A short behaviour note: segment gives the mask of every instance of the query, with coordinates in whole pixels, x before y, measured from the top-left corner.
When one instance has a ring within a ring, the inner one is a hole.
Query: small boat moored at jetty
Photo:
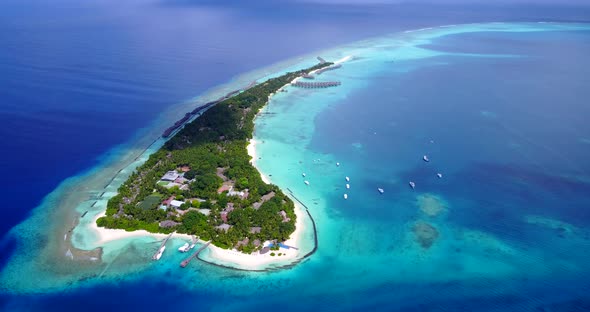
[[[166,248],[166,246],[162,246],[162,248],[160,248],[154,259],[157,260],[159,260],[161,257]]]
[[[444,177],[443,176],[441,173],[437,173],[437,177],[440,178]]]
[[[178,251],[183,252],[183,253],[188,251],[190,248],[190,247],[189,243],[185,243],[184,245],[178,248]]]
[[[350,189],[350,184],[346,184],[346,189]]]
[[[348,199],[348,195],[345,193],[343,196],[345,200]]]
[[[415,183],[411,181],[410,180],[409,184],[412,189],[415,189]]]
[[[384,189],[380,188],[377,188],[378,192],[381,194],[383,194],[384,193]]]
[[[423,159],[425,162],[429,162],[430,160],[426,154],[425,156],[424,154]]]
[[[189,247],[189,250],[193,249],[196,245],[194,244],[196,243],[192,243]]]
[[[350,180],[351,179],[347,176],[346,175],[345,179],[348,183]]]

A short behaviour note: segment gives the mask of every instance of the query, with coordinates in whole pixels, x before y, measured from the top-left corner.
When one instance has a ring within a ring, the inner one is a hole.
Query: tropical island
[[[105,216],[98,218],[96,222],[99,227],[129,231],[144,230],[153,233],[170,233],[174,232],[195,235],[223,249],[235,249],[248,254],[262,249],[264,241],[284,242],[295,231],[296,217],[294,202],[275,185],[265,183],[257,170],[251,163],[251,158],[246,149],[253,134],[255,116],[268,101],[270,96],[297,78],[333,64],[329,62],[322,62],[313,67],[295,72],[290,72],[251,87],[236,95],[221,101],[207,110],[202,115],[186,125],[132,174],[118,189],[118,193],[108,201]]]

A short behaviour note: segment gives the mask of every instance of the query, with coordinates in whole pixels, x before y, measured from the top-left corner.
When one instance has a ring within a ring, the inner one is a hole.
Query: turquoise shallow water
[[[196,262],[187,271],[177,268],[182,255],[171,254],[158,263],[143,261],[157,243],[150,239],[135,239],[129,244],[111,245],[107,264],[100,267],[97,276],[82,281],[47,270],[41,275],[28,265],[36,260],[14,258],[0,277],[4,286],[16,291],[44,288],[101,290],[120,285],[157,292],[174,308],[187,308],[198,302],[202,307],[218,310],[251,310],[275,306],[285,310],[317,309],[334,310],[399,309],[421,311],[585,310],[590,304],[587,300],[589,267],[590,223],[590,168],[585,160],[590,158],[590,129],[585,120],[590,108],[586,103],[590,73],[590,27],[583,24],[508,24],[499,23],[435,28],[375,38],[321,53],[330,59],[353,56],[341,69],[323,73],[316,80],[339,80],[343,86],[320,90],[287,88],[288,92],[275,95],[256,121],[257,165],[276,184],[291,191],[309,207],[318,226],[319,248],[315,255],[292,269],[273,273],[246,273],[222,269]],[[426,249],[416,240],[415,225],[424,222],[436,229],[436,237]],[[36,213],[33,221],[43,229],[41,217],[51,211],[46,207]],[[314,62],[311,57],[300,64],[289,64],[290,70]],[[350,190],[345,190],[345,176],[350,176]],[[416,191],[408,187],[408,181],[416,181]],[[432,159],[428,164],[421,160],[425,153]],[[30,237],[37,231],[28,223]],[[303,184],[303,171],[311,185]],[[377,187],[385,188],[383,196],[377,192]],[[177,240],[170,247],[182,244]]]

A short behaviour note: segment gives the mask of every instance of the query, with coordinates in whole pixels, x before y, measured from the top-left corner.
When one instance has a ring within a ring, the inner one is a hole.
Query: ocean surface
[[[590,30],[588,9],[560,8],[507,8],[342,6],[262,2],[247,5],[234,1],[95,2],[59,1],[50,3],[8,0],[0,4],[0,146],[1,193],[3,200],[0,309],[8,311],[102,310],[107,309],[298,310],[511,311],[590,311],[590,263],[590,125],[586,122],[590,112]],[[323,73],[317,80],[342,80],[342,87],[322,90],[292,89],[275,96],[256,121],[257,167],[277,185],[289,189],[308,206],[318,225],[318,253],[292,269],[273,273],[244,273],[193,263],[188,271],[179,269],[180,254],[156,263],[143,258],[155,246],[152,239],[135,239],[115,244],[105,250],[107,265],[94,278],[61,276],[49,267],[30,269],[38,251],[56,230],[43,222],[53,211],[71,204],[80,213],[93,201],[66,202],[75,187],[86,188],[94,197],[105,181],[90,183],[85,179],[124,169],[107,191],[112,193],[133,167],[120,167],[123,157],[141,162],[162,140],[150,145],[166,126],[206,98],[261,77],[313,64],[316,54],[333,60],[352,55],[341,69]],[[416,226],[426,224],[437,230],[429,247],[417,241]],[[306,173],[311,186],[303,184],[302,172]],[[351,188],[346,190],[344,177],[349,175]],[[525,22],[488,24],[500,21]]]

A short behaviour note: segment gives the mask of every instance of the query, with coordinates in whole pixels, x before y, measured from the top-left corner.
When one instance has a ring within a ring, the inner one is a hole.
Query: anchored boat
[[[162,248],[160,248],[154,259],[155,260],[159,260],[161,257],[163,253],[166,248],[166,246],[162,246]]]
[[[179,251],[185,253],[183,252],[187,252],[190,248],[190,247],[189,243],[185,243],[184,245],[178,248]]]

